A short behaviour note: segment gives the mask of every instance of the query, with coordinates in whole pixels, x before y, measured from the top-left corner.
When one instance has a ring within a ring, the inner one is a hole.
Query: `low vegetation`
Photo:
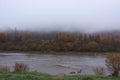
[[[21,63],[15,63],[14,70],[14,72],[25,72],[29,70],[29,66],[27,64]]]
[[[0,73],[0,80],[120,80],[120,77],[112,77],[98,76],[92,76],[88,75],[90,76],[86,75],[80,75],[66,76],[61,78],[59,77],[54,76],[47,74],[40,73],[34,72],[26,72],[18,73],[14,72],[11,72],[7,73]]]
[[[95,67],[93,70],[96,76],[97,75],[104,75],[105,71],[103,67]]]
[[[10,72],[10,68],[7,66],[0,66],[0,72]]]
[[[56,80],[54,77],[48,74],[39,73],[33,72],[28,72],[30,73],[26,72],[18,72],[20,73],[16,72],[11,72],[7,73],[0,73],[0,80]]]

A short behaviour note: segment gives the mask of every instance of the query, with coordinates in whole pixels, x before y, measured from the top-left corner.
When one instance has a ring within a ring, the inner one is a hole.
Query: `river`
[[[13,70],[14,64],[17,62],[24,63],[28,64],[30,69],[30,71],[36,71],[40,72],[47,73],[54,75],[62,73],[69,74],[71,72],[76,72],[80,70],[80,69],[82,70],[81,74],[94,74],[93,69],[93,68],[98,67],[102,67],[106,69],[104,70],[107,70],[105,64],[105,56],[103,55],[92,56],[82,55],[54,55],[50,54],[52,55],[37,54],[33,54],[19,53],[0,53],[0,65],[3,66],[9,66],[12,72]]]

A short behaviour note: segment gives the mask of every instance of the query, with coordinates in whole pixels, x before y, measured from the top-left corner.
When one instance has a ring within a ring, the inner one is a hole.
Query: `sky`
[[[0,0],[0,30],[4,29],[8,29],[12,28],[12,29],[16,28],[22,30],[28,30],[47,31],[62,31],[79,31],[92,32],[108,30],[120,30],[120,0]]]

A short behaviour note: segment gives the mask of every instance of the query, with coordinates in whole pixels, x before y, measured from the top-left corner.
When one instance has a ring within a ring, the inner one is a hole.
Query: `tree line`
[[[54,51],[58,52],[63,51],[68,51],[85,52],[120,52],[120,35],[106,34],[91,34],[79,33],[61,32],[39,32],[21,31],[13,31],[11,32],[0,32],[0,50],[3,51]]]

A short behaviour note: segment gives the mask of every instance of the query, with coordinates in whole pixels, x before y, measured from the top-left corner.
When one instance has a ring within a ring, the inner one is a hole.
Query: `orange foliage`
[[[3,33],[0,33],[0,42],[6,42],[7,40],[7,35]]]
[[[60,39],[65,40],[63,41],[67,40],[68,37],[66,32],[61,32],[58,37]]]
[[[69,38],[70,38],[71,41],[76,41],[77,39],[77,37],[73,34],[71,34]]]

